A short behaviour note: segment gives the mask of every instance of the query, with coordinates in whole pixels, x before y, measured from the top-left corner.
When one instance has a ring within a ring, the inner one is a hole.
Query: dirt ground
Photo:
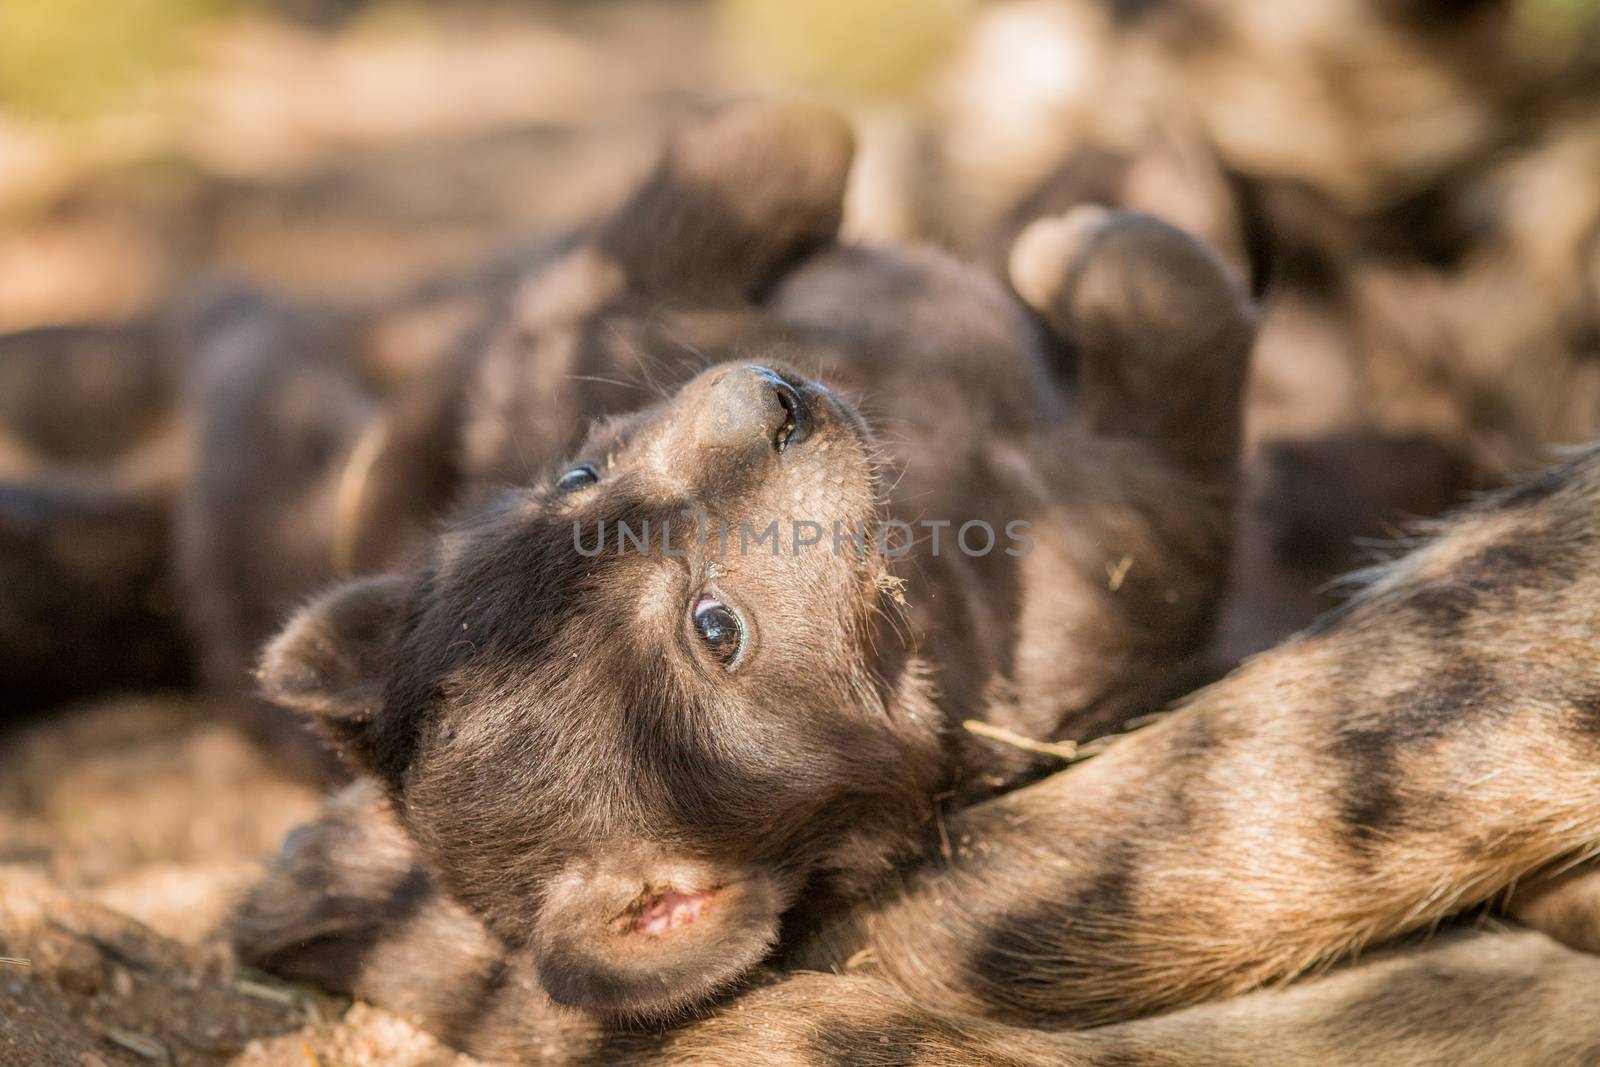
[[[287,830],[313,812],[316,792],[273,771],[238,733],[203,703],[179,694],[114,699],[66,710],[5,735],[0,751],[0,957],[0,1063],[7,1067],[169,1064],[265,1067],[470,1064],[399,1019],[365,1005],[342,1002],[235,968],[227,952],[224,922],[236,896],[257,874]]]

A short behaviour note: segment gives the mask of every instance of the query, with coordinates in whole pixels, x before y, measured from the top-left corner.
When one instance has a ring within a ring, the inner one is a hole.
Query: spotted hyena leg
[[[1306,1063],[1329,1067],[1421,1067],[1438,1064],[1533,1067],[1592,1062],[1600,1052],[1600,1016],[1591,1009],[1600,980],[1600,959],[1572,952],[1533,932],[1463,935],[1374,957],[1317,979],[1148,1019],[1078,1032],[1032,1029],[935,1013],[882,981],[857,975],[798,973],[746,994],[708,1017],[664,1035],[613,1035],[596,1061],[640,1063],[687,1063],[715,1067],[748,1064],[752,1049],[761,1048],[760,1062],[778,1067],[820,1067],[842,1063],[950,1067],[977,1063],[1050,1067],[1297,1067]]]
[[[1104,754],[1037,784],[960,812],[945,825],[954,849],[911,877],[906,889],[828,937],[820,964],[842,963],[864,948],[900,985],[950,1009],[1054,1025],[1110,1022],[1234,993],[1308,969],[1486,902],[1547,866],[1594,854],[1600,846],[1600,576],[1600,448],[1592,448],[1535,481],[1487,499],[1448,522],[1436,538],[1378,572],[1346,608],[1189,699],[1163,720],[1112,745]]]

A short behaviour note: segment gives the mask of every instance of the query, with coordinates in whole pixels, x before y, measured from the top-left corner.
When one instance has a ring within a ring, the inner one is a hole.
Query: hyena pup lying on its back
[[[848,134],[834,117],[799,108],[736,108],[684,129],[632,200],[531,278],[458,367],[456,416],[438,447],[457,450],[453,518],[415,554],[365,563],[388,572],[342,585],[304,609],[267,648],[259,678],[274,702],[314,715],[378,784],[421,860],[416,877],[443,890],[530,965],[551,999],[606,1017],[656,1018],[698,1004],[938,838],[940,802],[992,793],[1049,761],[960,729],[970,719],[1040,742],[1096,735],[1159,703],[1203,641],[1222,575],[1250,330],[1248,308],[1215,259],[1192,238],[1150,219],[1090,212],[1043,223],[1019,241],[1012,274],[1027,303],[931,250],[876,250],[832,244],[850,151]],[[257,386],[248,339],[221,335],[200,395],[201,412],[238,410],[235,380]],[[273,552],[208,534],[202,510],[187,551],[204,562]],[[237,419],[202,460],[202,486],[274,455],[226,456]],[[293,956],[254,942],[246,954],[297,971]],[[892,523],[913,538],[836,537]]]
[[[1129,1022],[1298,975],[1497,897],[1522,882],[1513,908],[1571,945],[1594,947],[1597,878],[1574,865],[1600,851],[1600,666],[1594,605],[1600,594],[1600,447],[1531,482],[1463,511],[1425,545],[1372,574],[1350,604],[1295,640],[1259,657],[1094,759],[950,817],[950,854],[934,848],[866,900],[799,935],[777,963],[788,974],[681,1032],[621,1035],[551,1005],[539,987],[538,958],[505,950],[468,910],[427,887],[419,854],[374,786],[357,786],[296,838],[240,917],[239,944],[247,956],[327,979],[417,1015],[450,1039],[492,1055],[534,1062],[603,1062],[615,1057],[732,1064],[758,1043],[778,1063],[1390,1063],[1575,1064],[1600,1058],[1600,966],[1533,934],[1473,934],[1290,988]]]

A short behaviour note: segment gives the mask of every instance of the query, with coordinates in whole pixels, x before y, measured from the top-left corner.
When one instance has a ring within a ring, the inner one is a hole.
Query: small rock
[[[114,969],[112,979],[112,989],[116,996],[122,998],[130,997],[135,992],[134,980],[129,971],[124,968],[119,967]]]
[[[79,1067],[108,1067],[105,1061],[93,1053],[85,1052],[80,1055],[79,1060]]]

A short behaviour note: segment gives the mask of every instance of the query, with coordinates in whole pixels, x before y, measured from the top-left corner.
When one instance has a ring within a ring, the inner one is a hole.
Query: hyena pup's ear
[[[1078,355],[1077,411],[1085,427],[1098,434],[1146,440],[1179,470],[1206,482],[1231,483],[1237,463],[1242,423],[1242,396],[1254,334],[1253,313],[1245,294],[1218,257],[1198,239],[1153,217],[1087,205],[1031,224],[1013,246],[1009,267],[1013,288]]]
[[[335,740],[360,748],[368,725],[381,707],[386,666],[385,661],[404,612],[409,584],[404,578],[388,575],[356,580],[328,592],[301,610],[267,646],[257,673],[262,693],[271,701],[319,720]]]
[[[836,237],[855,140],[844,117],[825,107],[795,102],[749,102],[725,106],[678,129],[668,140],[658,166],[624,206],[603,227],[597,240],[601,250],[624,269],[632,286],[648,292],[726,299],[754,297],[799,257]]]

